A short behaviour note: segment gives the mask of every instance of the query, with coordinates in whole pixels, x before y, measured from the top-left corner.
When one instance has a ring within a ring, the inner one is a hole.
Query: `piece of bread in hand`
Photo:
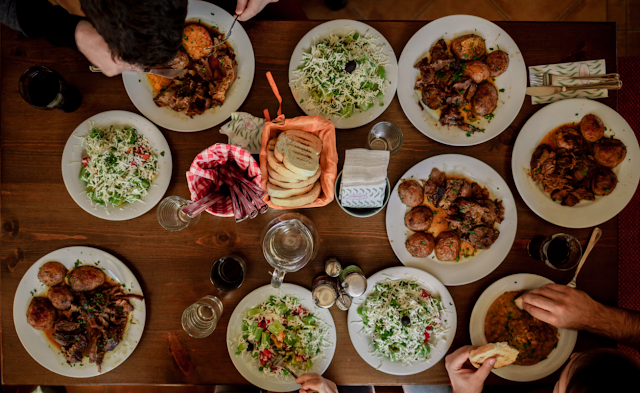
[[[488,358],[496,358],[496,362],[492,368],[500,368],[506,366],[515,362],[519,354],[518,350],[512,347],[506,342],[501,342],[497,343],[491,343],[481,346],[469,352],[469,360],[474,367],[479,368]]]
[[[289,151],[310,152],[318,156],[322,153],[322,147],[323,149],[322,141],[315,135],[311,133],[298,130],[290,130],[282,132],[278,137],[274,152],[276,158],[281,161],[284,161],[284,155]]]
[[[523,310],[523,301],[522,297],[524,294],[523,292],[523,294],[514,299],[514,303],[517,308],[521,310]]]
[[[288,180],[284,181],[280,180],[274,176],[269,171],[269,177],[268,181],[272,184],[279,187],[287,189],[295,189],[304,188],[315,183],[319,179],[321,172],[319,168],[315,175],[306,180],[298,181],[294,181]]]
[[[313,189],[314,185],[313,183],[305,187],[301,188],[297,188],[289,189],[280,187],[275,185],[271,183],[267,183],[267,192],[271,198],[287,198],[298,195],[305,194]]]
[[[278,206],[285,207],[298,207],[306,205],[311,203],[315,201],[319,196],[322,189],[319,181],[315,183],[315,184],[311,190],[305,194],[295,196],[287,198],[279,198],[270,196],[270,201],[274,204]]]

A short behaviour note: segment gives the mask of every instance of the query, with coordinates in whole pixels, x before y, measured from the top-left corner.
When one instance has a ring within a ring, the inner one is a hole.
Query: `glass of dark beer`
[[[19,79],[19,90],[23,99],[32,106],[39,109],[48,110],[56,109],[65,112],[72,112],[78,109],[82,101],[81,94],[77,88],[67,84],[63,77],[55,71],[45,66],[35,66],[26,70]]]

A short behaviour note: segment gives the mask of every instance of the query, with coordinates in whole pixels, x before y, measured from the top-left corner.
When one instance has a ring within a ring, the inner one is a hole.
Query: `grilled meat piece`
[[[446,187],[446,177],[445,173],[441,171],[437,168],[433,168],[430,175],[428,180],[424,184],[424,194],[429,202],[435,206],[437,206],[437,204],[440,199],[444,194]]]
[[[41,330],[47,330],[53,328],[58,316],[57,310],[56,309],[47,298],[41,297],[33,297],[27,311],[27,321],[34,329]]]
[[[464,61],[479,59],[486,55],[486,48],[484,39],[478,35],[472,34],[468,34],[455,38],[451,43],[451,51],[455,56]]]
[[[557,147],[571,151],[580,149],[582,147],[583,139],[578,131],[571,127],[566,126],[560,128],[555,134],[555,140]]]
[[[426,231],[430,227],[433,220],[433,215],[432,211],[428,208],[423,206],[418,206],[406,213],[404,221],[407,228],[415,232],[422,231]]]
[[[436,240],[435,251],[437,259],[441,261],[454,261],[459,258],[460,245],[461,241],[459,235],[454,231],[447,231],[439,234]]]
[[[492,84],[488,83],[484,83],[479,85],[477,90],[472,100],[472,110],[475,115],[479,117],[483,117],[493,112],[497,108],[498,93],[496,89]]]
[[[406,247],[408,252],[413,256],[417,258],[425,258],[429,256],[433,251],[435,247],[435,241],[434,237],[430,234],[423,232],[416,232],[409,237],[406,242]]]
[[[493,228],[485,226],[478,226],[469,231],[469,242],[473,244],[475,248],[482,249],[489,249],[491,246],[497,239],[499,235],[499,231],[493,229]]]
[[[69,345],[61,347],[61,351],[63,355],[69,364],[80,363],[82,360],[83,354],[83,350],[87,345],[87,338],[83,335],[76,335],[73,343]]]
[[[446,97],[446,93],[441,89],[433,85],[431,85],[422,90],[422,100],[425,105],[434,110],[438,109],[444,104]]]
[[[626,158],[626,147],[623,142],[617,139],[606,138],[593,145],[593,151],[595,159],[599,164],[605,167],[613,168],[620,164]]]
[[[55,330],[59,332],[69,332],[74,331],[80,328],[81,324],[78,322],[71,321],[69,320],[62,319],[55,323]]]
[[[605,127],[603,123],[599,117],[592,114],[588,114],[583,117],[580,123],[580,131],[585,140],[589,142],[596,142],[604,136]]]
[[[398,190],[399,196],[402,203],[410,207],[414,207],[422,204],[423,200],[423,188],[418,181],[414,180],[405,180],[399,185]]]
[[[436,43],[430,50],[431,61],[431,65],[434,71],[439,71],[448,70],[451,64],[456,61],[452,58],[446,52],[447,48],[446,43],[443,39],[439,39]]]
[[[437,206],[441,209],[449,214],[451,205],[460,195],[460,191],[464,183],[464,180],[450,179],[446,181],[446,189],[443,198],[440,199]],[[455,214],[455,208],[452,213],[450,214]]]
[[[509,64],[509,56],[505,51],[497,50],[492,52],[486,57],[485,62],[489,66],[491,73],[491,77],[495,77],[500,75],[504,73],[507,69]]]
[[[67,268],[59,262],[51,261],[43,264],[38,273],[38,279],[46,285],[50,286],[54,286],[59,284],[63,282],[65,277],[67,273]]]

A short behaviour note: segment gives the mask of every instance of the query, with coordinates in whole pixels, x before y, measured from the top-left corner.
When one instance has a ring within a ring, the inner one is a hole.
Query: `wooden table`
[[[76,205],[65,188],[61,174],[61,155],[66,141],[76,126],[88,117],[107,110],[119,109],[137,112],[126,93],[120,78],[109,78],[89,72],[86,59],[71,50],[54,48],[43,40],[30,40],[2,27],[1,122],[2,270],[2,382],[6,384],[247,384],[229,360],[225,340],[228,320],[236,304],[249,292],[268,283],[270,267],[264,259],[259,242],[262,228],[281,212],[273,211],[237,225],[233,220],[204,215],[197,226],[174,234],[163,230],[156,220],[155,209],[136,219],[123,222],[110,222],[93,217]],[[42,256],[61,247],[83,245],[100,248],[122,259],[138,277],[147,299],[147,324],[141,342],[128,360],[118,368],[94,379],[70,379],[55,374],[38,365],[20,345],[12,319],[12,304],[17,285],[28,268]],[[574,272],[557,272],[527,256],[526,245],[533,236],[567,232],[586,242],[591,229],[568,230],[549,224],[534,214],[518,195],[511,173],[510,158],[516,136],[529,117],[543,106],[532,106],[528,97],[514,123],[499,136],[481,145],[470,147],[449,147],[432,141],[410,125],[396,98],[378,121],[394,121],[404,132],[404,144],[401,152],[391,158],[388,175],[392,185],[413,165],[428,157],[444,153],[466,154],[486,162],[504,177],[516,199],[519,226],[512,252],[492,274],[474,283],[449,288],[457,306],[458,324],[452,351],[470,342],[468,322],[473,305],[483,290],[500,277],[525,271],[542,275],[558,282],[568,282]],[[343,263],[357,263],[368,276],[382,269],[399,264],[387,240],[384,213],[363,220],[346,215],[335,202],[323,208],[301,211],[315,222],[322,240],[317,259],[299,272],[286,275],[286,281],[310,288],[312,277],[323,270],[323,259],[337,255]],[[527,65],[556,63],[584,59],[606,59],[608,72],[617,72],[615,23],[499,23],[519,45]],[[283,112],[289,117],[302,115],[287,86],[287,68],[292,51],[301,37],[320,22],[249,22],[244,25],[252,41],[256,57],[256,71],[252,91],[240,110],[259,115],[266,106],[274,114],[278,105],[264,75],[271,70],[284,98]],[[445,384],[449,382],[443,361],[421,374],[403,377],[384,374],[368,366],[357,354],[348,338],[346,314],[334,307],[331,311],[337,326],[337,353],[325,375],[340,385],[369,384]],[[25,103],[18,94],[18,78],[27,67],[38,64],[52,66],[83,93],[83,106],[73,114],[36,110]],[[580,276],[580,288],[605,304],[616,305],[617,287],[617,217],[601,225],[604,234]],[[163,130],[174,155],[173,180],[166,194],[188,197],[185,174],[195,154],[213,143],[227,141],[216,128],[196,133],[180,133]],[[226,308],[215,332],[206,339],[192,339],[181,330],[180,317],[184,308],[205,294],[217,294]],[[209,281],[209,268],[215,259],[233,251],[243,253],[248,261],[248,275],[242,288],[230,293],[218,293]],[[389,41],[398,57],[409,39],[425,22],[371,22]],[[187,377],[179,370],[169,350],[166,338],[173,331],[189,352],[195,371]],[[364,147],[370,125],[353,130],[336,132],[341,168],[345,149]],[[575,351],[615,345],[611,341],[581,331]],[[601,101],[617,110],[617,93]],[[491,375],[487,384],[510,383]],[[551,384],[557,380],[558,372],[542,381]]]

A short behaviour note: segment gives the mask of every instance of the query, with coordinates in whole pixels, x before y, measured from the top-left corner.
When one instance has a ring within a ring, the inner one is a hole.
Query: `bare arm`
[[[549,284],[529,292],[522,297],[524,309],[532,315],[542,321],[561,328],[583,330],[612,339],[640,350],[640,312],[633,311],[604,305],[595,301],[584,292],[579,290],[556,284]]]

